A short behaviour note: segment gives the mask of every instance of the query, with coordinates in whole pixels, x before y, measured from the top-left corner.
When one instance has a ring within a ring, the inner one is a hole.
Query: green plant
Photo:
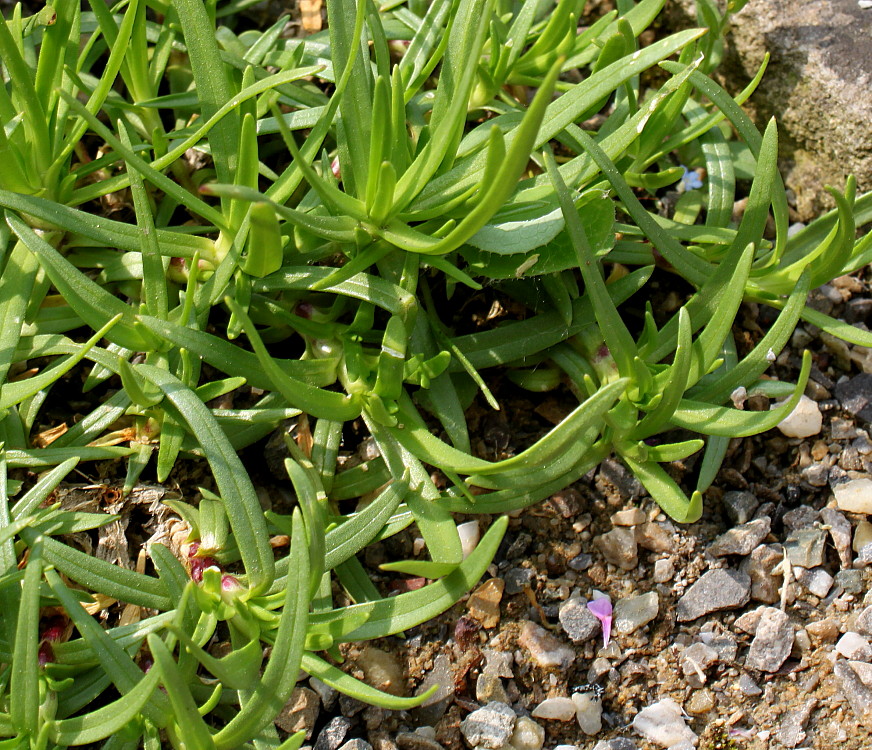
[[[1,206],[0,351],[0,486],[11,499],[23,488],[6,473],[21,468],[45,471],[17,500],[0,504],[0,691],[0,732],[11,746],[58,747],[103,741],[106,747],[299,747],[302,735],[282,739],[271,722],[293,689],[300,667],[350,695],[396,709],[424,701],[381,694],[341,671],[339,644],[399,633],[451,607],[484,573],[506,528],[505,512],[533,504],[572,483],[614,452],[671,517],[695,521],[731,438],[769,430],[794,409],[810,372],[807,354],[796,385],[765,377],[801,317],[851,342],[870,346],[869,334],[805,308],[808,289],[872,261],[872,240],[854,235],[872,216],[872,197],[832,191],[837,209],[789,239],[774,123],[761,135],[740,108],[760,77],[734,100],[708,77],[729,15],[701,2],[703,28],[673,34],[640,49],[638,36],[659,14],[664,0],[628,2],[577,34],[580,1],[514,4],[501,0],[328,3],[329,31],[303,39],[284,39],[282,19],[265,31],[242,30],[245,2],[130,0],[117,8],[60,0],[52,11],[0,21],[4,81]],[[158,539],[147,545],[153,571],[138,572],[87,556],[68,535],[102,527],[115,517],[69,510],[51,500],[53,490],[80,461],[124,459],[128,493],[154,459],[156,478],[165,481],[181,455],[205,458],[212,476],[196,502],[170,502],[191,532],[178,557]],[[476,397],[498,409],[491,371],[535,392],[566,384],[580,403],[559,425],[517,455],[493,462],[474,454],[465,413]],[[265,513],[239,452],[274,432],[296,418],[297,433],[284,435],[295,507]],[[391,561],[382,570],[432,579],[426,588],[385,599],[356,555],[414,523],[431,558]],[[81,389],[92,399],[89,412],[46,447],[36,444],[54,383],[69,387],[86,362]],[[481,291],[513,300],[526,311],[522,319],[463,333],[456,301]],[[650,303],[636,324],[620,306],[645,294],[656,265],[693,289],[672,317],[657,316]],[[778,320],[741,361],[730,331],[743,299],[778,308]],[[379,456],[337,472],[342,433],[351,422],[372,439]],[[453,512],[500,515],[466,560]],[[141,608],[139,621],[103,628],[81,606],[96,600]],[[705,450],[690,498],[663,465]],[[730,397],[738,389],[787,400],[767,413],[732,408]],[[742,221],[732,222],[739,162],[754,166]],[[687,186],[669,218],[646,208],[661,189]],[[694,186],[684,164],[707,171],[703,190]],[[656,89],[644,83],[655,65],[668,76]],[[288,536],[289,553],[274,553],[271,537]],[[606,111],[595,133],[577,125]],[[220,658],[205,648],[215,636],[227,650]],[[108,218],[114,206],[133,222]],[[770,212],[775,239],[763,237]],[[582,68],[578,84],[563,74]]]

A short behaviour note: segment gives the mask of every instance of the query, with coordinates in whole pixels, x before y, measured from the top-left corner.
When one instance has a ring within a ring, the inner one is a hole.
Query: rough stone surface
[[[516,721],[516,715],[510,707],[502,703],[492,702],[468,715],[460,724],[460,729],[465,739],[472,747],[483,748],[490,750],[498,750],[508,743],[513,732]]]
[[[753,518],[754,512],[759,505],[759,501],[753,493],[745,491],[733,491],[726,492],[722,500],[722,503],[727,514],[731,521],[737,524],[744,524]]]
[[[787,748],[793,748],[802,743],[806,736],[804,728],[811,713],[817,705],[816,699],[809,699],[796,709],[786,712],[777,732],[777,738],[779,742]]]
[[[872,606],[867,606],[857,616],[854,626],[857,632],[868,636],[872,636]]]
[[[349,741],[342,745],[338,750],[373,750],[372,745],[368,742],[362,739],[357,738]]]
[[[307,733],[307,737],[311,737],[313,729],[319,713],[319,696],[314,691],[304,687],[298,687],[293,690],[290,698],[279,715],[275,718],[275,723],[284,731],[292,733],[305,729]]]
[[[529,568],[523,568],[517,567],[509,570],[504,577],[505,591],[506,595],[515,595],[521,593],[525,587],[529,585],[535,574],[533,570]]]
[[[604,740],[599,742],[594,746],[593,750],[638,750],[638,745],[630,739],[617,737],[610,740]],[[554,749],[556,750],[560,750],[561,747],[566,748],[569,746],[559,746]]]
[[[783,578],[783,573],[775,571],[782,561],[783,556],[779,548],[775,545],[760,545],[752,551],[751,555],[743,560],[740,569],[750,577],[751,583],[750,595],[752,599],[769,604],[779,601],[779,591]]]
[[[476,620],[486,629],[492,629],[498,625],[500,618],[500,604],[505,587],[504,581],[499,578],[492,578],[481,585],[471,594],[467,604],[467,609],[470,616]]]
[[[717,569],[706,572],[685,594],[677,603],[677,619],[682,622],[690,621],[712,612],[740,607],[747,603],[750,597],[751,579],[747,573],[728,569]]]
[[[337,750],[342,745],[351,726],[351,720],[343,716],[337,716],[330,720],[320,732],[312,750]]]
[[[691,687],[700,687],[706,683],[706,671],[718,661],[718,651],[700,641],[691,645],[682,652],[680,658],[681,669]]]
[[[426,676],[416,692],[419,695],[427,691],[434,685],[438,686],[436,692],[421,705],[413,710],[414,717],[422,723],[433,725],[441,719],[454,695],[455,689],[455,680],[450,659],[444,654],[438,654],[434,660],[433,666]]]
[[[865,662],[872,660],[872,647],[867,639],[855,632],[847,631],[839,640],[836,644],[835,651],[847,659]]]
[[[784,541],[785,552],[792,565],[807,569],[817,567],[823,563],[825,550],[826,532],[817,528],[810,528],[792,531]]]
[[[835,394],[843,409],[867,422],[872,421],[872,373],[864,372],[836,385]]]
[[[834,486],[834,492],[839,509],[850,512],[872,514],[872,479],[864,478],[857,478]]]
[[[403,732],[396,735],[395,742],[400,750],[444,750],[444,746],[435,740],[425,736],[418,732]]]
[[[794,569],[794,575],[801,584],[811,593],[820,598],[824,598],[829,592],[833,585],[834,579],[824,568],[817,568],[809,570],[798,567]]]
[[[592,736],[598,734],[602,729],[602,704],[600,699],[596,696],[587,692],[573,693],[572,700],[575,705],[577,720],[582,731],[587,735]]]
[[[606,561],[625,570],[632,570],[638,563],[638,550],[635,535],[633,529],[626,527],[617,527],[603,534],[594,539],[594,544],[604,557]]]
[[[792,648],[794,640],[794,633],[788,615],[778,609],[771,607],[761,608],[760,618],[745,663],[746,667],[767,672],[776,672],[788,657]]]
[[[674,533],[669,531],[663,524],[652,522],[648,522],[636,527],[635,528],[635,537],[638,545],[653,552],[662,553],[670,553],[674,551],[675,545]]]
[[[543,746],[545,738],[545,729],[528,717],[519,717],[516,722],[513,734],[510,739],[510,746],[515,750],[540,750]]]
[[[837,660],[833,666],[833,671],[839,690],[849,703],[858,721],[868,728],[872,728],[872,689],[865,685],[858,675],[845,660]]]
[[[545,668],[554,668],[566,671],[576,658],[575,651],[562,643],[540,626],[528,621],[523,624],[518,642],[521,647],[526,649],[532,661],[540,667]]]
[[[564,632],[576,643],[581,643],[591,639],[598,635],[601,630],[601,623],[587,608],[585,600],[576,597],[568,600],[562,605],[559,611],[559,619]]]
[[[778,424],[778,429],[786,436],[792,438],[806,438],[820,433],[822,427],[823,419],[818,403],[803,394],[797,405],[787,418]],[[781,404],[773,404],[771,408],[776,408]]]
[[[613,631],[619,635],[627,635],[635,631],[653,620],[659,614],[659,596],[655,590],[638,596],[623,598],[616,602],[613,613]]]
[[[532,711],[531,715],[535,718],[562,721],[572,721],[576,716],[576,708],[574,703],[571,698],[565,697],[552,697],[544,700]]]
[[[821,518],[824,524],[829,527],[829,534],[838,553],[842,567],[846,567],[850,566],[852,558],[851,549],[851,525],[842,513],[833,508],[823,508],[820,513]]]
[[[763,80],[749,102],[761,129],[772,115],[778,120],[781,154],[787,159],[785,183],[795,194],[799,221],[808,221],[833,202],[823,189],[824,184],[843,186],[847,175],[856,174],[860,192],[872,189],[872,105],[868,92],[872,69],[872,13],[860,7],[857,0],[752,0],[732,18],[722,73],[728,89],[734,93],[745,86],[757,72],[767,52],[772,56]],[[672,25],[696,26],[693,0],[674,0]]]
[[[769,533],[772,524],[768,517],[763,517],[735,527],[729,530],[717,538],[709,547],[709,553],[716,557],[722,557],[728,555],[749,555]]]
[[[635,731],[648,740],[662,747],[670,748],[682,742],[696,744],[697,735],[686,725],[681,707],[671,698],[665,698],[646,707],[635,716],[632,723]]]

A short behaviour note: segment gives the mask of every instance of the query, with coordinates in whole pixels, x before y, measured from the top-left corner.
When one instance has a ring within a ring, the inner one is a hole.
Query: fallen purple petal
[[[607,647],[609,643],[612,624],[612,616],[613,608],[610,600],[606,597],[601,597],[587,603],[588,610],[601,621],[604,647]]]

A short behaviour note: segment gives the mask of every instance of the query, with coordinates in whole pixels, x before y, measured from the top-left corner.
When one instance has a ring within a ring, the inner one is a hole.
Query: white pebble
[[[665,748],[669,748],[680,743],[688,742],[695,744],[698,736],[685,724],[681,707],[672,698],[665,698],[646,707],[635,716],[632,723],[635,731],[647,739]]]
[[[859,513],[872,514],[872,480],[863,478],[850,480],[834,487],[834,492],[839,510]]]
[[[858,0],[858,6],[862,9],[872,9],[872,0]]]
[[[457,528],[460,537],[464,559],[466,559],[476,547],[480,539],[480,529],[477,521],[472,521],[460,524]]]
[[[872,660],[872,647],[867,639],[855,632],[848,631],[838,641],[835,648],[837,652],[848,659],[865,662]]]
[[[788,417],[778,424],[778,428],[785,436],[795,438],[804,438],[818,434],[822,427],[822,416],[818,404],[807,396],[803,395],[795,408]],[[771,408],[777,408],[781,404],[775,404]]]
[[[509,743],[509,746],[515,750],[541,750],[545,739],[545,729],[528,717],[519,717],[516,723],[515,728]]]
[[[552,697],[544,700],[531,712],[534,718],[563,721],[570,721],[574,719],[576,715],[576,709],[575,704],[572,699],[564,697]]]
[[[602,705],[600,700],[590,693],[585,692],[583,693],[574,693],[572,699],[576,708],[578,723],[584,733],[590,736],[595,735],[601,731],[602,727]]]

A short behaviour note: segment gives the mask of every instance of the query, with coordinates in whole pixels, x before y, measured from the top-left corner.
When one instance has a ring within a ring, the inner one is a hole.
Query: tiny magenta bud
[[[331,163],[331,170],[334,176],[337,180],[341,179],[341,167],[340,162],[338,157],[335,157]]]

